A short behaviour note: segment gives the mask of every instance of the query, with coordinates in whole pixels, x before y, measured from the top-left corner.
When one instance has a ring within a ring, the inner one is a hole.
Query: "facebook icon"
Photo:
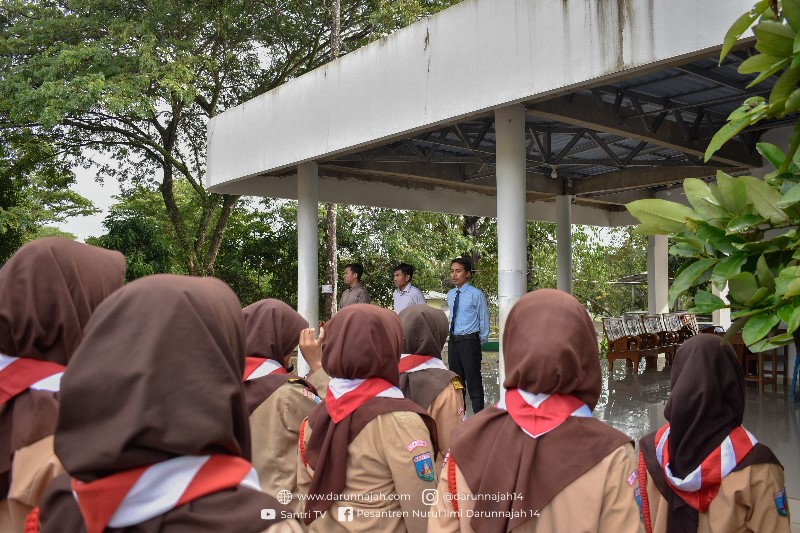
[[[338,521],[343,522],[349,522],[353,521],[354,516],[353,515],[353,507],[338,507]]]

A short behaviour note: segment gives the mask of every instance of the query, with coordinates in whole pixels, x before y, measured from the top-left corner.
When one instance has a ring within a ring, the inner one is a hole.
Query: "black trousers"
[[[449,368],[458,375],[466,385],[466,391],[469,395],[474,413],[480,412],[484,407],[484,390],[481,372],[481,342],[477,339],[468,339],[456,341],[450,339],[448,343],[448,360]]]

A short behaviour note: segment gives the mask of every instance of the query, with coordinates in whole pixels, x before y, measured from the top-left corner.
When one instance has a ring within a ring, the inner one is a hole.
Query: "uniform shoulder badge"
[[[303,395],[308,398],[312,400],[317,405],[321,403],[322,399],[306,387],[304,387],[303,390]]]
[[[423,480],[432,482],[435,478],[434,474],[433,463],[430,452],[427,452],[413,457],[413,460],[418,477]]]
[[[773,496],[775,503],[778,515],[781,516],[788,516],[788,510],[786,494],[785,487],[780,490],[780,491],[773,493]]]
[[[464,386],[461,380],[458,376],[451,378],[451,383],[454,389],[457,390],[463,390]]]

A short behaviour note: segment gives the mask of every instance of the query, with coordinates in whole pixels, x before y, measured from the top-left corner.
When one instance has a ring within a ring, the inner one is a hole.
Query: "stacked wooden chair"
[[[638,372],[638,363],[644,356],[648,364],[654,368],[658,354],[663,353],[668,364],[672,364],[678,347],[686,339],[698,333],[698,326],[695,315],[684,313],[666,313],[662,315],[651,315],[636,313],[630,313],[621,318],[610,317],[602,319],[603,329],[608,345],[608,367],[610,372],[615,360],[624,359],[628,367],[633,367],[634,372]]]

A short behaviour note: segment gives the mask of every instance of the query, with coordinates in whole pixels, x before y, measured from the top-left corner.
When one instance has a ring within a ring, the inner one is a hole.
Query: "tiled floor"
[[[665,423],[663,413],[669,392],[670,369],[661,358],[656,369],[641,369],[637,375],[625,371],[623,361],[617,361],[610,380],[603,360],[603,387],[600,400],[594,412],[595,417],[624,432],[636,440],[653,431]],[[787,399],[788,389],[779,378],[778,386],[767,385],[763,394],[759,395],[756,385],[750,383],[746,389],[746,405],[744,426],[764,444],[770,447],[783,464],[792,521],[792,533],[800,533],[800,403],[789,403]],[[497,353],[484,353],[483,369],[486,405],[492,405],[499,400]]]

